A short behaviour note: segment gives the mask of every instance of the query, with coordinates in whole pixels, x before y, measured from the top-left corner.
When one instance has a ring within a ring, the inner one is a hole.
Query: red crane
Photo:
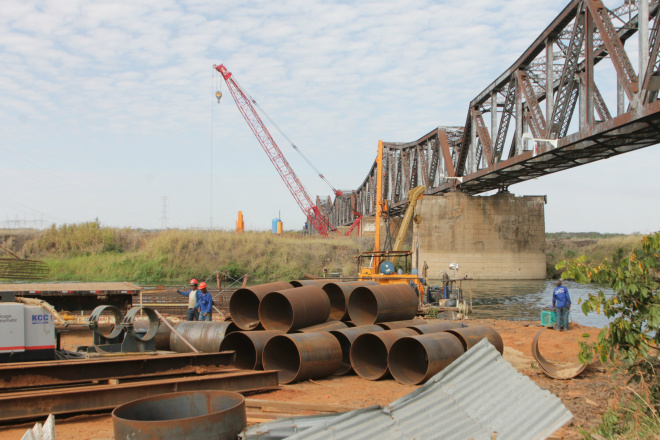
[[[239,110],[279,174],[310,223],[320,235],[328,236],[328,228],[338,234],[337,230],[321,212],[312,200],[289,164],[251,103],[252,99],[241,88],[224,65],[214,65],[213,67],[222,75],[232,95]],[[314,168],[322,179],[328,183],[324,176]],[[336,194],[342,194],[333,188]]]

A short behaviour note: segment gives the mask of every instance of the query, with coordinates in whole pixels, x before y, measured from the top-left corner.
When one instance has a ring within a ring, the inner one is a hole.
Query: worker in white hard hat
[[[197,279],[192,278],[190,282],[191,289],[186,292],[179,290],[176,292],[188,298],[187,321],[194,321],[199,320],[199,302],[202,295],[201,291],[197,289],[198,283]]]

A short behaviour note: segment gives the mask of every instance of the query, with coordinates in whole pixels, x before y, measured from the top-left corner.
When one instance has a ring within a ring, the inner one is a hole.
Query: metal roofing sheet
[[[400,440],[441,439],[506,440],[544,439],[571,419],[572,415],[559,399],[548,391],[540,388],[530,379],[516,371],[487,340],[483,340],[417,390],[383,408],[377,406],[354,411],[320,421],[308,429],[290,432],[289,440],[306,439],[356,439]],[[261,426],[267,430],[267,423]]]
[[[80,283],[72,283],[22,283],[0,284],[0,292],[14,292],[27,293],[32,291],[47,292],[60,292],[64,291],[81,292],[104,291],[138,291],[142,288],[135,284],[128,282],[102,282]]]

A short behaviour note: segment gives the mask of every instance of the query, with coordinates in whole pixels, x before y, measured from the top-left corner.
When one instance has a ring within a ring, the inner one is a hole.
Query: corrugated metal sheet
[[[26,293],[38,291],[43,293],[68,291],[77,292],[110,292],[133,291],[134,293],[142,289],[140,286],[129,282],[93,282],[91,283],[39,283],[25,284],[21,283],[5,284],[0,284],[0,292],[9,292]]]
[[[483,340],[417,390],[383,408],[375,407],[354,411],[322,421],[306,430],[282,437],[290,440],[341,439],[367,440],[376,438],[382,440],[442,439],[505,440],[545,439],[571,419],[572,415],[557,397],[539,387],[530,379],[516,371],[487,340]]]

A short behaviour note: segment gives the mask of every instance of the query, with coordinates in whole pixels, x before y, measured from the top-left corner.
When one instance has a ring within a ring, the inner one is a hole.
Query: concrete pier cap
[[[452,192],[439,195],[425,195],[418,202],[414,213],[422,218],[419,224],[414,223],[412,248],[414,253],[419,249],[419,266],[426,262],[429,266],[428,279],[441,279],[443,270],[451,277],[450,263],[458,263],[460,267],[456,277],[468,277],[478,280],[513,279],[542,279],[546,278],[545,223],[544,214],[545,196],[516,196],[505,190],[490,196],[474,196],[460,192]],[[417,261],[417,255],[413,255],[413,261]]]

